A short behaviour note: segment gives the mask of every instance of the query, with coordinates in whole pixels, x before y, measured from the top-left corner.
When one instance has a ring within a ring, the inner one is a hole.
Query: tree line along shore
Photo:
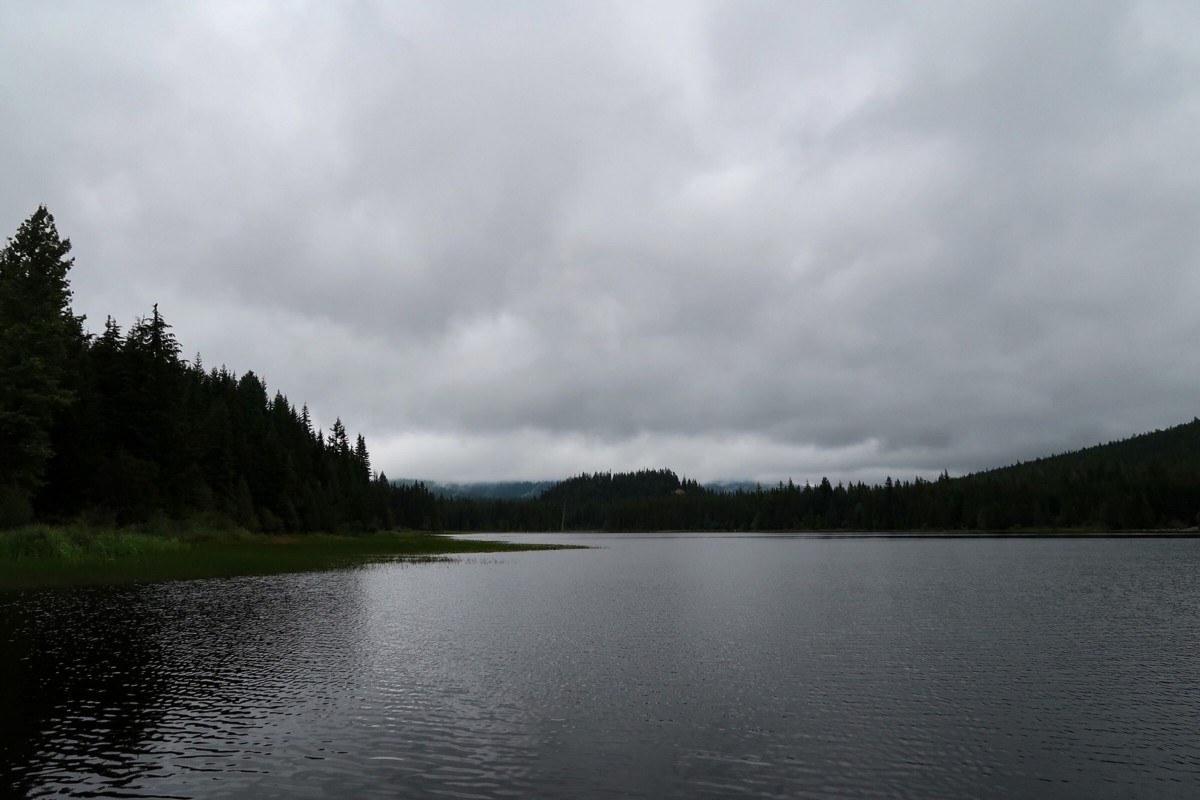
[[[286,536],[321,533],[355,537],[388,530],[433,531],[948,531],[1185,529],[1200,523],[1200,420],[1113,443],[966,476],[885,480],[882,484],[785,483],[731,492],[705,487],[665,469],[584,474],[553,484],[538,497],[506,500],[442,496],[421,482],[397,485],[373,468],[365,437],[351,434],[339,417],[327,432],[315,428],[306,405],[295,405],[253,373],[206,366],[200,355],[184,359],[183,348],[157,306],[125,328],[109,317],[99,333],[89,332],[72,308],[70,240],[60,237],[50,212],[41,206],[21,225],[0,254],[0,528],[9,532],[0,553],[68,550],[100,532],[140,531],[150,536],[210,533]],[[71,532],[53,546],[45,544],[47,527]]]

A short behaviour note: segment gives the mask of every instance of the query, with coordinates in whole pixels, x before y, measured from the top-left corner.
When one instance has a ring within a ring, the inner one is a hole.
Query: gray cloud
[[[1187,2],[1045,3],[563,4],[501,8],[482,4],[27,4],[0,11],[0,221],[9,232],[42,201],[76,245],[76,304],[97,328],[107,312],[126,323],[158,301],[187,348],[238,370],[253,368],[328,425],[337,414],[368,437],[377,465],[392,473],[444,479],[548,478],[582,470],[666,465],[701,478],[859,478],[966,471],[1184,421],[1196,414],[1200,289],[1200,163],[1193,140],[1200,123],[1200,13]]]

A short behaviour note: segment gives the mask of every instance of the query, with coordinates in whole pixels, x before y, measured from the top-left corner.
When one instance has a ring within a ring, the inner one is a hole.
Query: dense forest
[[[665,469],[623,474],[601,473],[579,476],[556,485],[533,501],[475,500],[439,497],[418,486],[408,490],[423,495],[422,524],[452,529],[490,531],[583,530],[626,531],[651,530],[807,530],[811,531],[1077,529],[1117,530],[1190,527],[1200,524],[1200,420],[1114,443],[957,478],[944,474],[935,480],[886,481],[881,485],[832,483],[824,478],[817,485],[788,483],[731,492],[708,489]]]
[[[21,225],[0,256],[0,526],[12,526],[34,519],[51,522],[78,519],[110,526],[157,519],[191,519],[215,526],[235,525],[254,531],[364,531],[390,526],[392,493],[386,476],[373,474],[364,437],[351,438],[339,418],[327,434],[313,429],[307,408],[295,408],[280,392],[273,395],[252,371],[238,377],[223,367],[206,370],[199,356],[189,362],[180,357],[181,346],[156,306],[124,331],[110,317],[98,336],[84,331],[83,318],[72,314],[68,273],[73,263],[70,241],[59,236],[53,217],[43,206]]]
[[[76,520],[107,526],[162,520],[266,532],[367,531],[391,527],[421,530],[499,531],[810,530],[998,530],[1040,528],[1107,529],[1183,528],[1200,524],[1200,420],[1113,443],[957,478],[886,480],[882,485],[785,483],[730,492],[702,486],[666,470],[585,474],[553,484],[521,486],[522,497],[479,499],[465,490],[439,491],[421,482],[392,483],[373,471],[364,437],[352,438],[339,418],[327,434],[313,428],[307,407],[297,408],[250,371],[239,377],[223,367],[206,370],[199,355],[189,361],[157,306],[124,330],[110,317],[99,334],[89,333],[71,307],[69,240],[61,238],[44,206],[25,221],[0,254],[0,526]]]

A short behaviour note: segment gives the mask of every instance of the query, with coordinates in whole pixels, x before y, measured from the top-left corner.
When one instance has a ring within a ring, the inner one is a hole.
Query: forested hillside
[[[163,516],[176,519],[195,518],[217,525],[232,523],[254,531],[373,530],[391,524],[391,492],[385,476],[373,476],[364,438],[351,439],[339,418],[327,435],[313,428],[306,408],[295,408],[279,391],[273,395],[252,371],[238,377],[224,368],[206,369],[198,356],[190,362],[180,358],[181,346],[156,306],[124,331],[110,317],[99,335],[88,334],[71,308],[69,241],[60,237],[50,212],[40,207],[9,241],[0,258],[0,526],[80,517],[105,524],[137,522]]]
[[[535,499],[557,483],[556,481],[511,481],[473,482],[465,483],[420,481],[413,479],[391,479],[395,486],[411,486],[421,482],[435,493],[449,497],[457,497],[479,499]]]
[[[662,470],[623,474],[599,473],[570,479],[547,491],[539,501],[486,503],[428,497],[425,513],[432,525],[467,530],[866,530],[990,530],[1067,528],[1109,530],[1189,527],[1200,523],[1200,419],[1184,425],[1101,446],[957,478],[886,480],[883,485],[818,483],[799,485],[790,482],[751,491],[716,492]]]

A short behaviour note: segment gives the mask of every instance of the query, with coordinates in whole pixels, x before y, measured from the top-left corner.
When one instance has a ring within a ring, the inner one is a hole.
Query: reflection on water
[[[357,628],[362,619],[360,584],[354,573],[341,573],[21,593],[0,599],[0,623],[6,654],[0,679],[0,704],[13,711],[0,729],[2,767],[22,793],[120,794],[189,796],[206,794],[215,775],[264,773],[262,759],[274,746],[286,750],[298,734],[306,752],[314,747],[300,721],[307,715],[320,714],[358,674]]]
[[[388,565],[326,573],[0,595],[0,709],[0,771],[18,795],[205,797],[431,796],[852,797],[1194,797],[1200,789],[1200,650],[1200,541],[807,540],[784,537],[589,537],[596,550],[518,553],[446,565]]]

